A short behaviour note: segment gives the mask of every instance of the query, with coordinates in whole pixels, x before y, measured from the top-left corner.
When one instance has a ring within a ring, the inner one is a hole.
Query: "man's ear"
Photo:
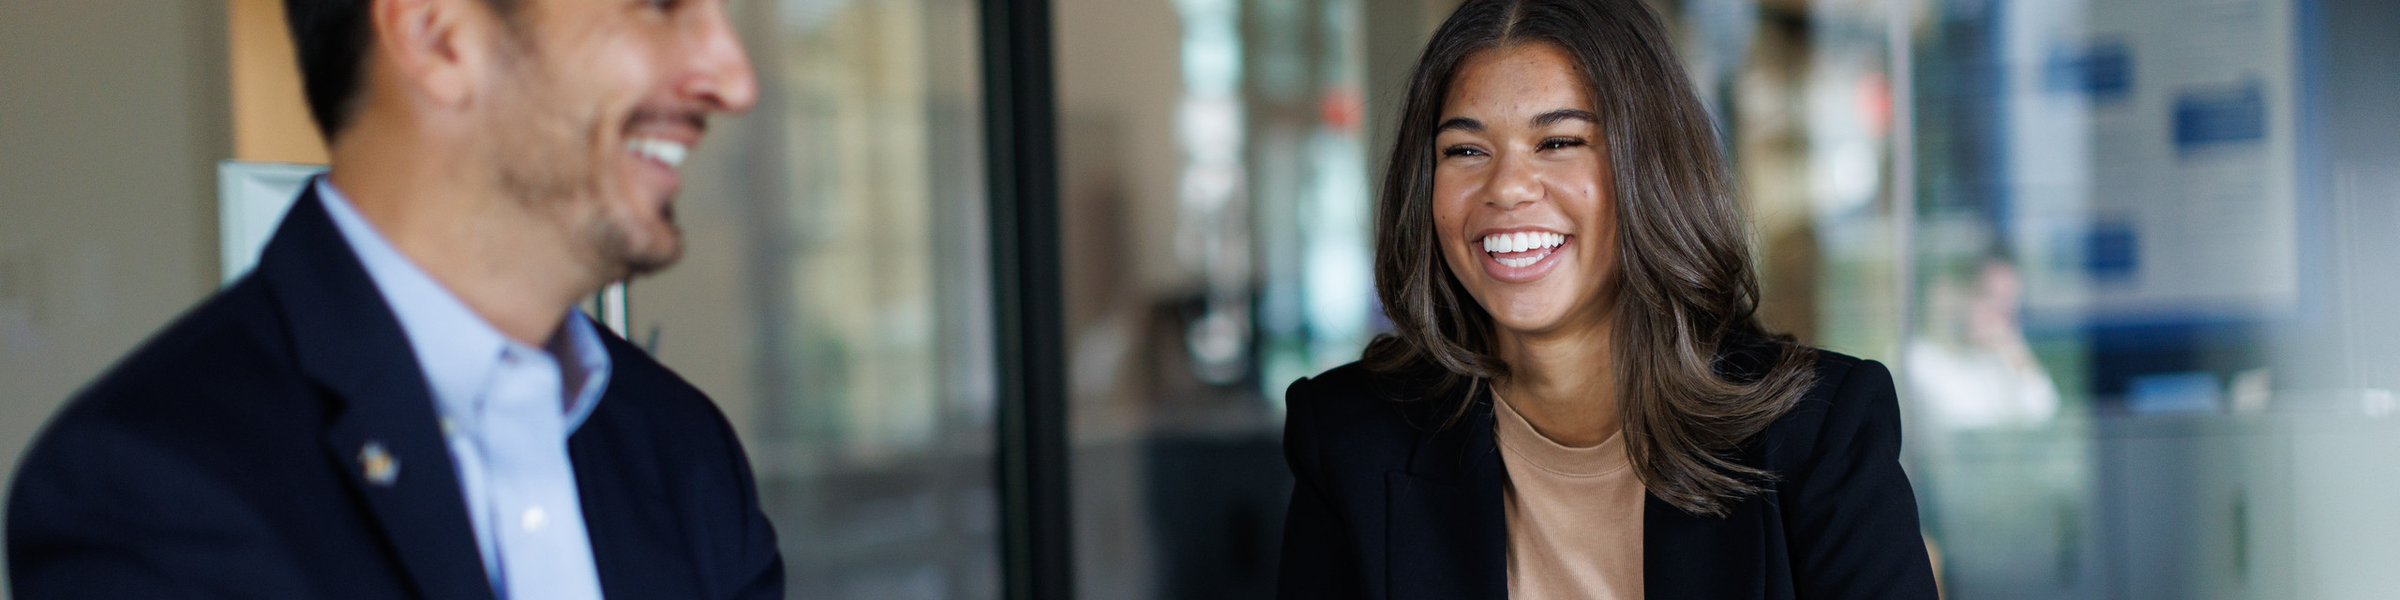
[[[461,108],[472,102],[480,72],[488,63],[484,45],[474,42],[474,37],[482,34],[473,5],[481,0],[371,0],[371,25],[376,53],[382,55],[403,95],[439,106]]]

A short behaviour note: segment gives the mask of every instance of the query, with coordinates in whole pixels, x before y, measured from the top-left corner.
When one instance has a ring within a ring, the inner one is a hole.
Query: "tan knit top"
[[[1503,491],[1508,539],[1507,572],[1510,599],[1640,600],[1643,596],[1643,519],[1645,489],[1630,467],[1621,432],[1592,447],[1569,447],[1543,436],[1505,401],[1496,401],[1496,434],[1507,476]]]

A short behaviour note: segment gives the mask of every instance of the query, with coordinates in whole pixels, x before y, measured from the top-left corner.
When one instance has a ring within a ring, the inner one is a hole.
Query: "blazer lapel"
[[[1389,498],[1387,584],[1392,599],[1503,598],[1506,594],[1506,525],[1502,502],[1503,469],[1494,438],[1491,405],[1479,400],[1471,413],[1449,428],[1421,435],[1407,471],[1387,474],[1387,490]]]
[[[612,598],[666,598],[695,595],[694,590],[708,589],[689,558],[688,542],[679,536],[675,502],[661,501],[662,490],[675,490],[668,468],[659,461],[658,440],[644,429],[653,424],[641,411],[645,400],[668,394],[656,382],[671,380],[672,375],[654,371],[640,351],[603,328],[598,332],[611,358],[612,370],[597,407],[568,441],[587,529],[604,596]]]
[[[289,326],[301,371],[335,399],[334,416],[325,433],[324,446],[381,526],[389,544],[420,593],[427,598],[487,599],[493,596],[426,382],[400,325],[319,200],[312,183],[288,214],[261,257],[256,273],[272,291]]]

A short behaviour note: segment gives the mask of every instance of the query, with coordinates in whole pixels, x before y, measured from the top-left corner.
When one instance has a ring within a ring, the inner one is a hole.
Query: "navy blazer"
[[[285,218],[253,272],[180,318],[76,397],[49,423],[20,466],[8,506],[8,563],[16,598],[198,598],[488,599],[493,597],[427,385],[402,329],[310,187]],[[602,399],[568,443],[601,586],[609,600],[781,598],[784,572],[773,532],[761,509],[748,463],[729,424],[705,396],[642,352],[601,328],[614,367]],[[393,460],[383,477],[367,477],[363,447],[379,443]]]
[[[1502,497],[1505,470],[1495,442],[1493,408],[1480,396],[1458,424],[1440,429],[1458,399],[1394,400],[1425,397],[1425,387],[1351,364],[1296,383],[1289,388],[1285,452],[1297,481],[1286,523],[1278,596],[1290,599],[1450,599],[1507,597],[1505,520]],[[1738,462],[1777,474],[1764,493],[1741,500],[1725,518],[1696,516],[1650,496],[1644,507],[1644,587],[1649,598],[1784,599],[1936,598],[1934,581],[1920,533],[1914,497],[1898,461],[1900,422],[1892,380],[1883,365],[1813,349],[1818,382],[1793,409],[1740,449]],[[1721,365],[1761,371],[1772,345],[1753,343],[1737,347]]]

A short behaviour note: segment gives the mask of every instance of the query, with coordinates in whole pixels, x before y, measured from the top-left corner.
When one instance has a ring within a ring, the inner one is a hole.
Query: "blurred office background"
[[[1895,365],[1908,421],[1906,457],[1948,598],[2390,598],[2400,585],[2400,312],[2400,126],[2400,6],[2381,0],[1658,0],[1723,131],[1755,222],[1770,325],[1816,344]],[[785,548],[794,598],[1000,598],[1008,566],[1000,459],[1009,364],[995,285],[986,11],[1047,4],[1055,158],[1060,328],[1022,332],[1058,341],[1063,412],[1065,472],[1071,591],[1089,599],[1243,598],[1270,594],[1288,478],[1278,450],[1284,385],[1349,360],[1380,327],[1368,266],[1373,188],[1402,78],[1453,0],[752,0],[733,4],[764,91],[757,111],[719,124],[691,162],[679,214],[691,242],[682,265],[631,286],[626,333],[717,398],[743,434]],[[218,162],[322,162],[291,77],[275,0],[4,0],[0,47],[0,465],[9,465],[59,402],[219,282]]]

